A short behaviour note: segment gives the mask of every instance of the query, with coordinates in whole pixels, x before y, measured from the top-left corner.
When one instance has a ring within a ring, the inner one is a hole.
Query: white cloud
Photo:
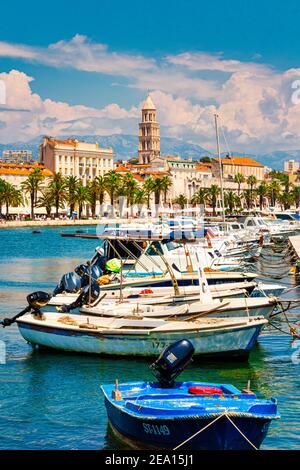
[[[19,58],[55,67],[67,67],[87,72],[94,72],[122,78],[122,85],[143,91],[150,89],[158,110],[158,115],[164,135],[175,136],[215,149],[213,114],[218,112],[232,150],[259,152],[283,148],[287,149],[300,148],[300,106],[292,102],[292,82],[300,77],[300,69],[291,69],[281,72],[275,70],[270,65],[254,62],[262,59],[257,55],[249,62],[225,59],[222,53],[188,52],[154,59],[140,55],[110,51],[105,44],[92,42],[86,36],[76,35],[70,41],[63,40],[43,48],[0,42],[0,56]],[[125,132],[136,133],[140,114],[138,102],[129,111],[112,102],[101,109],[80,105],[71,106],[67,103],[44,99],[32,92],[31,85],[33,79],[20,71],[13,70],[7,74],[0,74],[6,85],[7,99],[7,108],[0,112],[0,141],[28,140],[43,133],[58,134],[79,133],[104,134]]]

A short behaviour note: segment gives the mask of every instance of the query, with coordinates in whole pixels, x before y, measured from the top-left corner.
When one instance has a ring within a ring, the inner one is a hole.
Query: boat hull
[[[211,356],[229,357],[247,358],[256,341],[261,330],[265,324],[265,319],[259,322],[250,320],[247,324],[229,326],[221,328],[209,328],[200,330],[184,331],[180,329],[171,332],[165,331],[152,332],[145,334],[138,332],[134,334],[129,334],[124,331],[116,333],[109,333],[76,329],[45,325],[43,321],[29,322],[21,319],[17,320],[20,333],[26,341],[34,345],[58,350],[82,353],[89,353],[102,355],[133,356],[157,356],[166,346],[183,337],[191,341],[195,349],[195,355],[204,357]]]
[[[119,438],[124,439],[129,446],[141,449],[173,449],[198,432],[213,421],[215,417],[206,419],[200,416],[196,417],[180,419],[150,419],[144,416],[139,419],[122,412],[123,411],[113,406],[107,398],[105,398],[105,404],[108,416],[113,432],[115,432]],[[183,451],[204,450],[253,450],[254,448],[238,431],[228,419],[224,416],[188,442],[179,448]],[[241,431],[257,449],[260,447],[267,434],[271,420],[262,418],[240,417],[231,418]]]

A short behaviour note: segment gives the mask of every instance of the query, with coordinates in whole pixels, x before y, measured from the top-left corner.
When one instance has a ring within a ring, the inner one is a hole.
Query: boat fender
[[[223,390],[217,387],[203,386],[191,386],[190,388],[189,386],[188,392],[191,394],[197,395],[216,394],[223,394]]]
[[[139,293],[140,295],[153,294],[153,290],[151,289],[144,289]]]

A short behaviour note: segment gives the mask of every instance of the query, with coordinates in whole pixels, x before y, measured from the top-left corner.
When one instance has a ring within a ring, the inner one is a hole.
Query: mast
[[[219,140],[218,121],[218,114],[214,114],[215,122],[216,137],[217,147],[217,152],[219,161],[220,175],[221,198],[222,210],[222,214],[223,222],[225,222],[225,211],[224,196],[223,177],[222,164],[221,160],[220,147]]]

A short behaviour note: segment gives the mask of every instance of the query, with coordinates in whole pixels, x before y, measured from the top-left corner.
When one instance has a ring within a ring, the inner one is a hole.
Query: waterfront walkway
[[[63,220],[57,219],[53,220],[17,221],[0,221],[0,229],[16,228],[27,227],[37,227],[60,226],[64,227],[65,226],[69,227],[80,226],[102,225],[109,224],[109,225],[133,223],[146,223],[153,222],[154,219],[150,219],[122,218],[112,218],[102,217],[104,218],[94,219],[72,220]]]

